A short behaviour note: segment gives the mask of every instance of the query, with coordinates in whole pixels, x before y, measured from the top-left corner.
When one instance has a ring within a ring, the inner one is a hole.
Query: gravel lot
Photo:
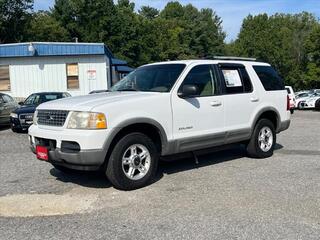
[[[111,187],[103,175],[98,173],[80,173],[67,175],[53,169],[50,164],[38,161],[28,149],[27,134],[16,134],[4,129],[0,130],[0,239],[216,239],[320,239],[320,112],[304,111],[293,114],[291,128],[278,136],[277,150],[272,158],[259,160],[247,158],[241,147],[199,157],[199,165],[195,165],[192,159],[184,159],[170,163],[162,161],[156,182],[145,188],[129,192],[118,191]]]

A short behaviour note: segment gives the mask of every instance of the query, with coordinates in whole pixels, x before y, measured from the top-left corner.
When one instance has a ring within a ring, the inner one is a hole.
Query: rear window
[[[284,83],[282,79],[274,69],[270,66],[253,66],[253,67],[259,78],[266,91],[285,90],[285,88]]]

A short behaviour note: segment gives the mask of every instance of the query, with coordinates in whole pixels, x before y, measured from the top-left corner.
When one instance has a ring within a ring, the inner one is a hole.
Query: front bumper
[[[26,130],[32,125],[32,121],[31,120],[27,121],[23,119],[24,120],[22,120],[18,118],[16,118],[10,117],[10,122],[11,128],[16,129],[22,130]]]
[[[315,103],[313,102],[301,102],[300,105],[302,109],[311,109],[315,108]]]
[[[54,128],[50,129],[32,125],[29,129],[29,138],[31,149],[35,154],[36,145],[44,146],[48,149],[49,161],[50,163],[64,166],[72,169],[85,170],[96,170],[100,168],[105,161],[107,150],[104,145],[105,141],[108,136],[108,130],[80,130],[72,129]]]
[[[61,149],[57,148],[49,148],[48,155],[49,153],[49,158],[48,162],[57,165],[63,166],[71,169],[88,171],[99,170],[104,161],[105,157],[105,151],[101,150],[81,151],[72,153],[68,152],[69,153],[61,151]],[[36,154],[35,148],[35,144],[31,144],[30,148],[31,148],[32,152]]]

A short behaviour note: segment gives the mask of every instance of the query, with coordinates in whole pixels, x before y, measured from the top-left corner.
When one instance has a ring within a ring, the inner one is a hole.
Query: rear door
[[[225,123],[227,134],[227,142],[231,142],[238,141],[248,138],[250,136],[251,128],[251,119],[255,110],[260,102],[259,95],[253,87],[252,83],[246,69],[244,65],[240,64],[221,63],[219,66],[219,71],[223,90],[225,106]]]
[[[194,97],[184,98],[179,97],[177,93],[173,93],[172,98],[173,120],[173,137],[177,140],[179,151],[187,151],[222,144],[225,136],[224,127],[224,108],[223,97],[220,93],[220,88],[215,68],[209,64],[205,64],[203,65],[197,65],[192,67],[179,87],[179,89],[183,87],[183,85],[188,84],[196,85],[199,89],[199,95]]]

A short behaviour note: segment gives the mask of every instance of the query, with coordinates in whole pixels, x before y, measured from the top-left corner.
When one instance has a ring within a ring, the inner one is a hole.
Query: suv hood
[[[132,101],[137,99],[148,98],[156,95],[163,94],[156,92],[127,92],[110,92],[94,94],[65,98],[44,103],[39,105],[37,109],[58,110],[81,111],[90,111],[94,108],[103,105],[110,104],[116,102],[121,102]]]

